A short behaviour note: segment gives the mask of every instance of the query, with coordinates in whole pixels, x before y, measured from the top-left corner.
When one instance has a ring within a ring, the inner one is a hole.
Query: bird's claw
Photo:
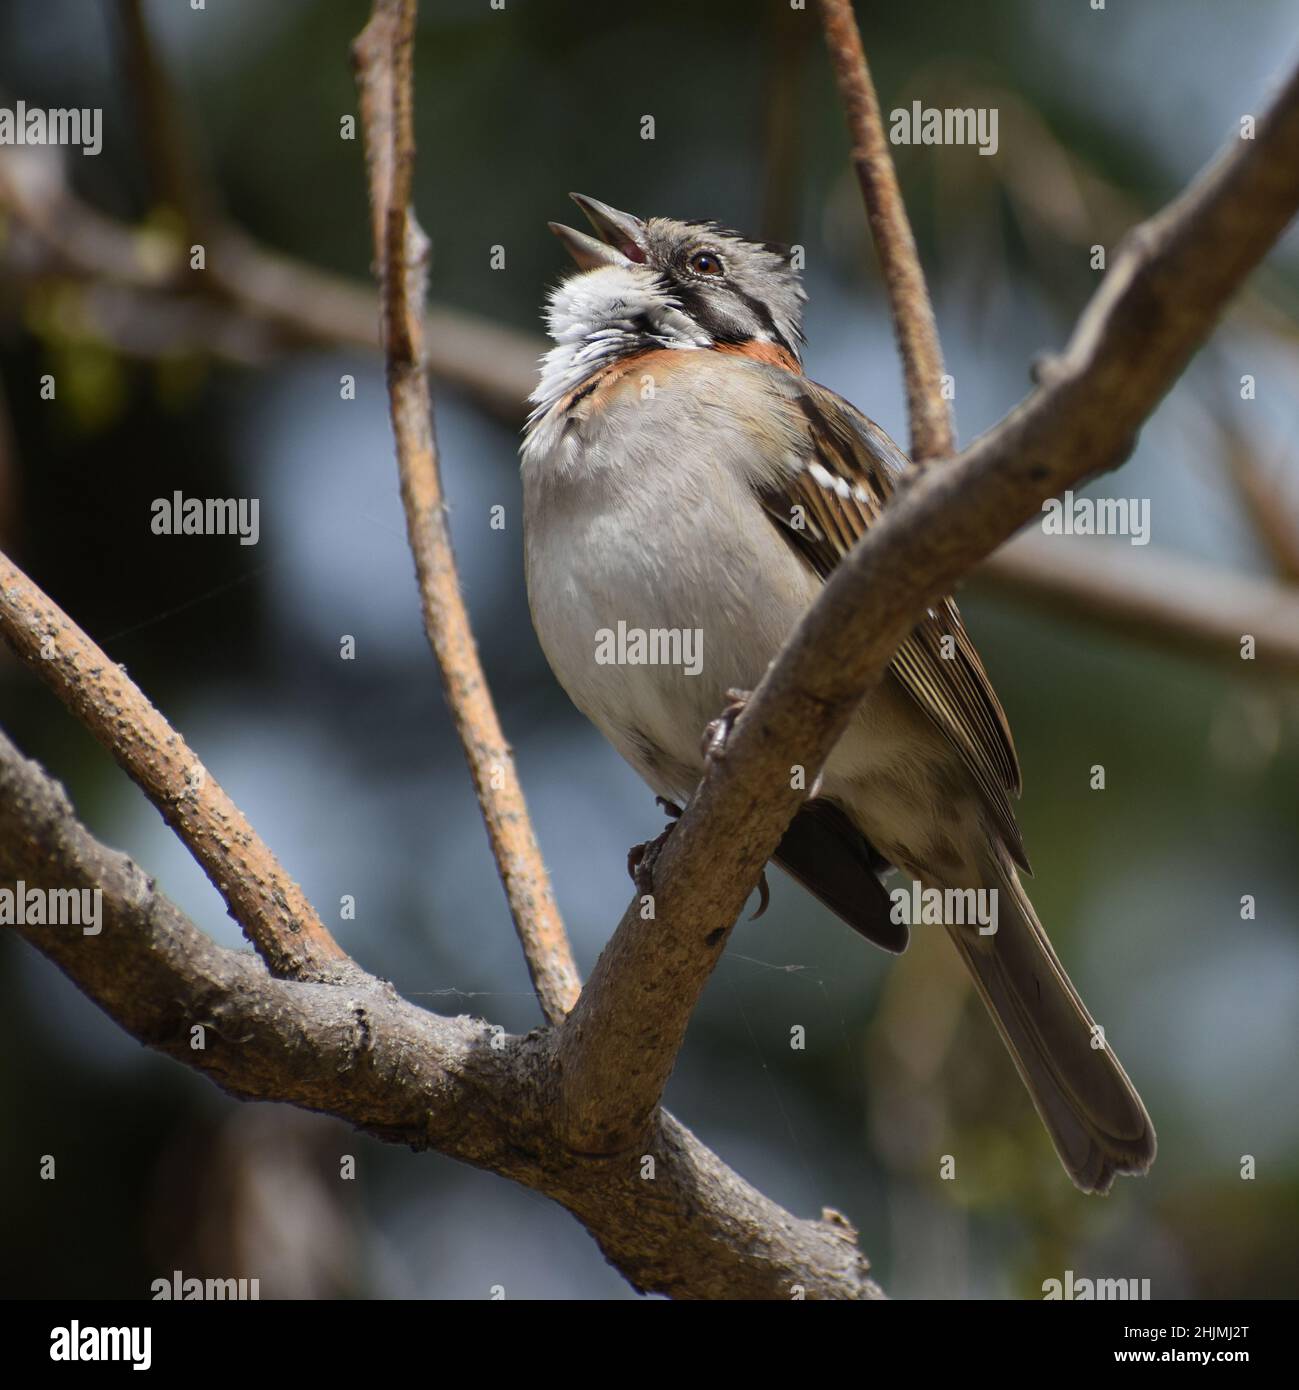
[[[733,689],[726,690],[727,704],[720,715],[707,724],[703,737],[702,752],[706,764],[723,755],[732,730],[737,719],[747,705],[752,692]]]
[[[770,903],[770,892],[765,867],[764,867],[757,886],[760,897],[759,905],[749,918],[750,922],[756,920],[764,915]]]
[[[652,891],[652,876],[655,863],[682,813],[681,807],[663,797],[656,797],[656,802],[669,817],[669,822],[661,832],[650,840],[634,845],[628,850],[627,861],[628,872],[638,892],[646,894]]]

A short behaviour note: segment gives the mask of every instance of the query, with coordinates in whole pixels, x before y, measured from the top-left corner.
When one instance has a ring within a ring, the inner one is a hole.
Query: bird
[[[779,243],[752,240],[713,221],[638,216],[573,193],[594,234],[549,223],[576,265],[549,293],[544,314],[553,345],[543,357],[521,446],[525,578],[533,627],[553,673],[572,701],[667,805],[685,805],[705,770],[718,714],[752,690],[841,558],[882,513],[911,467],[903,451],[869,417],[803,372],[803,287],[795,256]],[[863,699],[777,849],[774,861],[861,935],[892,953],[905,949],[910,931],[885,880],[900,871],[927,893],[991,895],[994,931],[947,913],[943,923],[992,1018],[1066,1171],[1082,1192],[1106,1193],[1117,1174],[1143,1175],[1156,1157],[1156,1135],[1146,1108],[1061,963],[1020,881],[1030,868],[1011,800],[1021,793],[1021,771],[1008,720],[951,596],[932,605],[897,651],[884,681]]]

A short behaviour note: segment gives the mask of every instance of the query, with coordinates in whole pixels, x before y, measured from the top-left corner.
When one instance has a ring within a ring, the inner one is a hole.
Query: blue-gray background
[[[1295,845],[1299,710],[1293,690],[987,597],[974,584],[962,606],[1014,726],[1027,782],[1021,813],[1039,912],[1155,1117],[1161,1150],[1151,1177],[1086,1201],[1065,1180],[1001,1046],[944,942],[925,932],[901,961],[877,953],[783,880],[764,919],[738,928],[691,1028],[668,1094],[671,1107],[736,1169],[799,1214],[834,1206],[853,1220],[885,1286],[896,1296],[1035,1296],[1052,1276],[1150,1277],[1156,1297],[1299,1292],[1299,949]],[[378,361],[355,349],[292,354],[244,371],[191,352],[128,357],[77,310],[77,289],[8,276],[1,287],[3,544],[145,687],[278,853],[350,953],[414,1000],[526,1031],[537,1013],[419,621]],[[814,15],[773,0],[639,6],[447,0],[424,6],[418,57],[418,213],[433,239],[432,298],[528,332],[563,259],[544,222],[572,218],[570,187],[643,214],[702,216],[807,246],[809,371],[906,439],[899,370]],[[9,1293],[143,1296],[160,1273],[257,1275],[272,1293],[478,1297],[632,1297],[566,1212],[493,1176],[379,1144],[335,1122],[237,1102],[129,1040],[34,951],[0,939],[0,1287]],[[1096,282],[1087,251],[1175,193],[1299,57],[1296,3],[953,3],[862,7],[882,105],[997,106],[1001,150],[900,149],[898,165],[935,297],[963,440],[991,424],[1023,395],[1034,354],[1059,345]],[[214,183],[233,219],[271,247],[363,281],[370,251],[359,143],[339,139],[339,117],[356,109],[346,47],[366,17],[361,3],[212,1],[198,14],[179,1],[145,5]],[[661,826],[649,794],[556,688],[532,636],[522,587],[515,427],[439,390],[439,428],[461,573],[486,663],[581,967],[588,971],[629,896],[624,851]],[[1216,566],[1268,571],[1224,465],[1224,428],[1243,436],[1299,514],[1295,459],[1296,251],[1293,237],[1147,429],[1132,462],[1097,491],[1151,499],[1155,546]],[[23,0],[0,11],[0,102],[104,107],[104,154],[69,161],[80,194],[125,223],[157,215],[119,54],[115,6]],[[0,659],[0,717],[11,736],[64,780],[89,826],[138,860],[220,942],[240,943],[214,891],[147,802],[49,694]],[[261,498],[260,544],[152,536],[149,502],[173,491]],[[36,398],[44,371],[68,384],[55,406]],[[339,1154],[358,1156],[357,1182],[339,1182]],[[56,1182],[37,1180],[44,1153],[58,1157]],[[356,374],[357,400],[339,400],[341,374]],[[1257,400],[1237,399],[1244,372],[1257,377]],[[942,1153],[956,1155],[956,1180],[938,1179]],[[339,660],[340,635],[356,637],[356,660]]]

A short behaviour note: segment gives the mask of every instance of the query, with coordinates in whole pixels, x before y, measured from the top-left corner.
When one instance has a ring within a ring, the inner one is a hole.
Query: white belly
[[[702,769],[700,743],[706,724],[723,710],[728,688],[752,689],[819,587],[771,525],[765,523],[743,484],[715,471],[709,478],[687,459],[661,459],[647,465],[672,476],[630,488],[626,471],[605,469],[584,478],[579,508],[573,486],[553,473],[524,469],[526,574],[533,621],[545,654],[565,691],[660,794],[679,799],[689,795]],[[666,755],[655,764],[650,748]]]

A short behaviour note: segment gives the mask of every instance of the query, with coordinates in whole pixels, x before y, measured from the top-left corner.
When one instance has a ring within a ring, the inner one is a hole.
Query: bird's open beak
[[[589,235],[557,222],[549,222],[548,227],[559,239],[580,269],[584,271],[610,265],[628,266],[630,260],[614,247]]]
[[[625,265],[630,262],[643,263],[647,258],[644,221],[631,214],[620,211],[585,195],[573,193],[569,195],[582,210],[599,236],[599,240],[559,223],[549,223],[550,228],[562,242],[580,268],[586,270],[605,265]]]

